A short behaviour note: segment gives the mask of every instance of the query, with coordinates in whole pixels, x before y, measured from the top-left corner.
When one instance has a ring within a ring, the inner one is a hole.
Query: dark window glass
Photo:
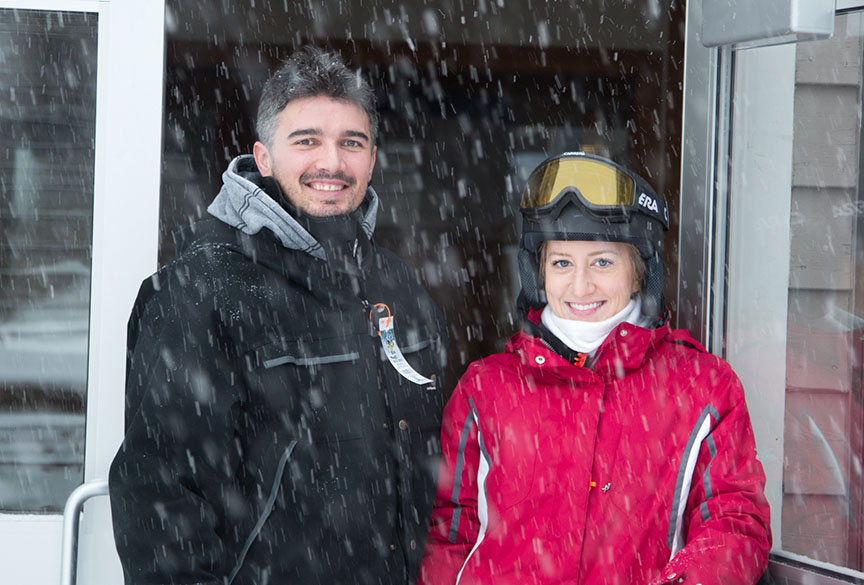
[[[0,9],[0,266],[0,511],[61,511],[69,493],[83,481],[84,426],[87,368],[93,203],[97,45],[97,17],[91,14]]]
[[[518,324],[512,307],[518,290],[516,205],[527,173],[546,156],[566,149],[591,151],[611,156],[645,176],[670,201],[673,224],[667,239],[667,268],[676,274],[678,197],[684,9],[676,0],[619,3],[509,2],[361,3],[299,2],[187,2],[168,0],[166,10],[165,142],[163,156],[160,264],[173,258],[172,231],[201,215],[221,184],[220,176],[231,157],[251,151],[258,94],[269,73],[300,44],[313,43],[341,51],[346,60],[370,80],[378,95],[382,120],[378,159],[373,185],[383,199],[376,237],[380,245],[394,249],[415,268],[447,315],[451,338],[450,387],[469,362],[499,350]],[[668,278],[667,299],[675,308],[675,282]]]

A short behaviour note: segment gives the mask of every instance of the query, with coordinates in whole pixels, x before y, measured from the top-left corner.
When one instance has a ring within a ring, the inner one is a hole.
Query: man
[[[444,322],[438,309],[404,264],[372,241],[379,198],[368,185],[375,164],[377,120],[372,89],[332,54],[308,47],[294,54],[266,84],[260,101],[254,154],[234,158],[223,176],[224,186],[208,210],[215,218],[188,227],[178,241],[178,259],[144,282],[128,325],[126,437],[110,469],[110,488],[115,537],[127,584],[414,583],[418,573],[434,491],[442,395],[434,380],[441,379],[447,342]]]

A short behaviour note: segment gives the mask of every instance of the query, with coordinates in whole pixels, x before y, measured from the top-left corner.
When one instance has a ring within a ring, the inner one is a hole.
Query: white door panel
[[[92,232],[87,267],[78,261],[50,263],[50,245],[41,245],[42,265],[69,279],[84,279],[84,300],[89,302],[89,318],[71,325],[61,311],[51,319],[7,324],[5,341],[20,349],[15,363],[8,356],[7,378],[14,378],[16,367],[44,373],[64,369],[63,364],[83,357],[82,376],[86,367],[86,428],[74,414],[52,413],[47,424],[56,434],[67,428],[72,446],[83,444],[82,449],[52,450],[41,447],[35,462],[30,448],[28,464],[44,476],[32,490],[23,485],[4,501],[17,501],[14,512],[0,509],[0,562],[3,584],[49,585],[60,581],[62,517],[58,508],[69,489],[80,482],[106,478],[111,459],[122,438],[126,323],[140,281],[156,268],[164,58],[164,1],[137,2],[129,0],[0,0],[0,8],[8,15],[50,12],[51,33],[75,35],[69,30],[82,14],[97,27],[95,125],[92,152],[92,208],[80,223]],[[102,496],[85,505],[80,527],[78,583],[120,583],[123,579],[114,549],[108,500]],[[61,186],[64,174],[75,174],[61,165],[49,139],[36,145],[22,145],[15,161],[15,186],[4,197],[17,199],[17,207],[0,219],[18,224],[27,212],[43,224],[52,209],[48,199],[30,204],[27,189],[48,192],[29,180],[29,171],[38,166]],[[14,119],[28,93],[0,99],[0,122]],[[7,444],[23,443],[20,431],[4,427],[0,419],[0,443],[6,428]],[[49,58],[41,65],[61,67],[79,56],[72,53]],[[34,278],[18,265],[5,276],[10,281],[24,282]],[[51,469],[59,469],[64,483],[52,494]],[[37,365],[26,366],[24,347],[36,348]],[[21,477],[27,477],[12,459],[6,467]],[[60,259],[66,251],[60,242],[56,255]],[[27,152],[37,152],[35,163],[27,159]],[[62,201],[64,189],[57,187],[57,201]],[[38,498],[50,499],[40,511]],[[61,356],[65,339],[70,351]],[[54,342],[45,345],[37,335]],[[73,454],[77,463],[65,464]],[[13,31],[8,46],[15,46]],[[41,120],[25,120],[37,126]]]

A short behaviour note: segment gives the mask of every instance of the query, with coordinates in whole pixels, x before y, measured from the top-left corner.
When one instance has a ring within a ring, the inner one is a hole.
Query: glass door
[[[161,113],[163,6],[157,1],[144,8],[130,2],[68,1],[0,2],[0,222],[0,560],[4,582],[43,584],[59,582],[62,512],[69,494],[82,483],[107,476],[107,468],[122,436],[125,322],[140,280],[155,267],[158,220],[158,165]],[[119,565],[104,551],[113,551],[107,500],[86,505],[81,527],[79,575],[82,582],[119,582]]]
[[[517,207],[528,173],[547,156],[571,149],[606,155],[642,174],[670,203],[670,221],[677,227],[677,196],[680,156],[683,3],[673,0],[645,2],[582,2],[575,6],[559,2],[404,2],[389,8],[373,2],[351,2],[336,10],[328,0],[311,0],[305,3],[166,0],[166,66],[160,264],[174,259],[173,232],[202,216],[221,184],[221,175],[232,157],[249,152],[255,140],[254,121],[260,89],[281,60],[302,44],[314,44],[339,51],[375,90],[382,123],[373,185],[382,200],[374,237],[379,245],[393,250],[414,268],[448,318],[450,346],[448,393],[470,362],[503,349],[506,339],[521,326],[513,304],[519,289]],[[675,273],[677,244],[674,227],[667,235],[665,264]],[[670,286],[665,297],[674,304],[676,293]]]
[[[862,360],[864,356],[864,262],[862,136],[864,104],[864,5],[846,0],[838,6],[832,39],[735,51],[719,49],[719,79],[726,79],[727,115],[715,142],[719,146],[712,207],[717,216],[710,255],[715,264],[711,292],[719,301],[713,307],[713,350],[726,356],[744,382],[761,458],[768,476],[767,492],[772,506],[773,574],[791,583],[839,583],[864,578],[864,483],[861,476],[864,451],[864,403],[862,399]],[[724,100],[721,81],[718,101]]]
[[[4,512],[41,513],[60,512],[69,493],[83,481],[87,361],[90,305],[96,118],[96,93],[98,18],[96,14],[0,9],[0,38],[4,39],[2,82],[9,94],[0,114],[0,151],[6,153],[0,171],[0,330],[0,507]],[[40,34],[55,28],[55,35]]]

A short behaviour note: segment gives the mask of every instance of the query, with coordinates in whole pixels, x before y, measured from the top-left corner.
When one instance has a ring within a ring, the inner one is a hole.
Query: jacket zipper
[[[387,424],[387,428],[390,441],[397,442],[398,440],[396,431],[393,423],[394,418],[386,395],[383,399],[383,406]],[[379,336],[378,327],[371,312],[372,308],[371,304],[367,298],[360,298],[361,302],[370,322],[370,336],[375,337]],[[404,501],[402,486],[397,484],[399,484],[397,476],[396,495],[396,502],[397,514],[400,522],[404,517],[403,503]],[[406,572],[406,578],[409,561],[403,546],[399,546],[403,559],[403,566]],[[386,393],[387,387],[382,376],[380,363],[377,368],[379,383]],[[401,463],[396,459],[393,463],[398,467]],[[380,349],[380,343],[376,347],[376,356]],[[395,533],[398,537],[398,528]],[[401,541],[399,545],[405,545]]]
[[[605,348],[601,347],[596,351],[594,355],[588,358],[582,366],[592,371],[593,371],[593,366]],[[541,343],[548,349],[554,353],[560,355],[549,343],[540,337],[535,337]]]

